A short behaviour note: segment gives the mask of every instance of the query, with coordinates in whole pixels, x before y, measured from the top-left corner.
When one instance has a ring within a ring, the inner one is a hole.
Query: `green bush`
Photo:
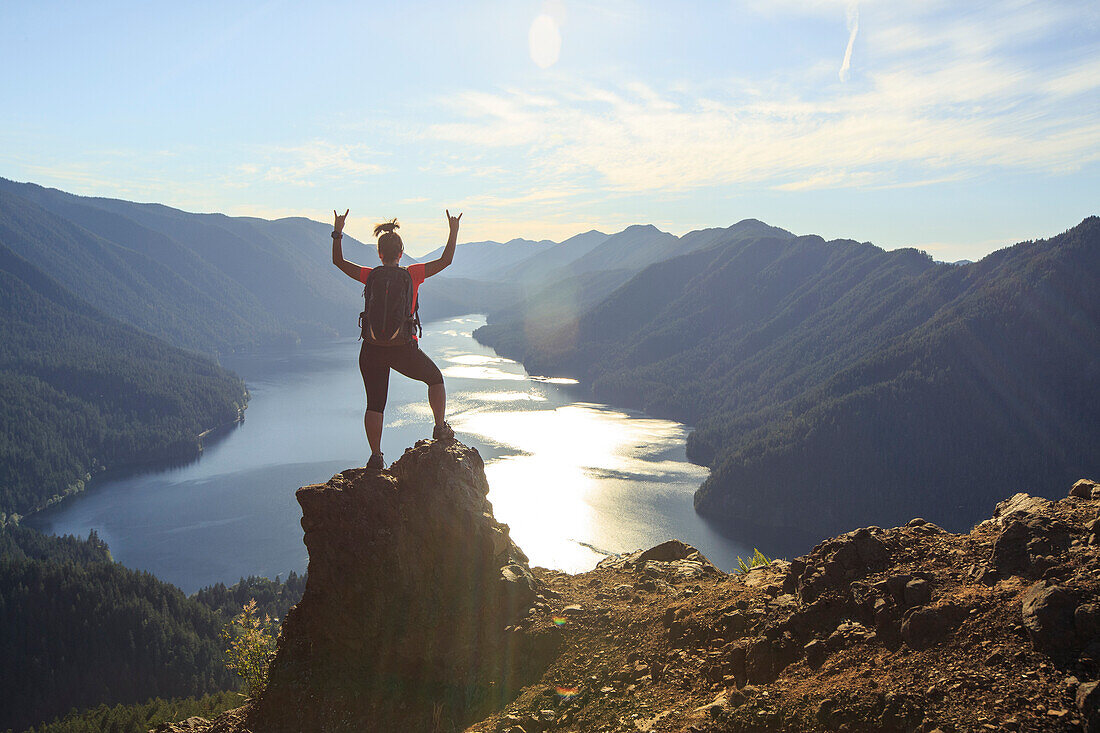
[[[261,619],[256,610],[256,601],[252,598],[242,610],[223,630],[222,635],[227,644],[226,652],[228,669],[237,673],[243,680],[247,694],[253,698],[259,697],[266,685],[269,660],[275,648],[274,623],[270,616],[264,615]]]
[[[747,561],[738,556],[737,560],[738,564],[738,568],[737,572],[742,575],[747,574],[752,568],[769,565],[772,561],[758,549],[754,548],[754,553]]]

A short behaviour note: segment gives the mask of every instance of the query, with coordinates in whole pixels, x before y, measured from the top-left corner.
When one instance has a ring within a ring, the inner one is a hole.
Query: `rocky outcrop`
[[[509,538],[508,527],[494,520],[482,460],[477,451],[454,441],[422,441],[386,471],[351,469],[335,476],[326,484],[303,487],[297,493],[309,556],[308,582],[302,599],[285,618],[265,693],[249,710],[244,727],[258,731],[421,731],[458,729],[505,703],[555,649],[543,639],[515,633],[509,623],[536,601],[538,589],[523,552]]]
[[[867,527],[827,540],[803,556],[732,575],[704,570],[710,565],[692,548],[676,542],[605,560],[592,572],[574,576],[535,569],[556,595],[554,605],[527,615],[522,624],[536,628],[562,617],[563,649],[539,683],[530,686],[503,712],[468,728],[479,733],[550,731],[690,731],[714,733],[777,731],[892,731],[898,733],[976,730],[1041,731],[1100,730],[1100,544],[1094,539],[1100,523],[1100,491],[1094,499],[1090,482],[1078,482],[1068,497],[1057,502],[1019,494],[999,504],[992,517],[966,534],[954,534],[920,518],[894,528]],[[561,605],[585,610],[576,617],[554,610]]]
[[[1100,731],[1100,493],[1081,481],[1059,502],[1014,495],[968,534],[953,534],[919,517],[898,528],[867,527],[824,541],[804,556],[729,575],[718,569],[694,548],[678,541],[605,559],[591,572],[575,575],[529,566],[488,507],[480,457],[460,444],[425,443],[408,452],[389,472],[349,471],[299,493],[311,562],[307,594],[285,621],[268,691],[260,701],[216,720],[210,731],[384,731],[498,733],[625,731],[732,733],[754,731]]]

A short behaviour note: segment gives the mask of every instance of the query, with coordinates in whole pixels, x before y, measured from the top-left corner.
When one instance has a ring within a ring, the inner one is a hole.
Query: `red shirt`
[[[406,268],[412,278],[413,288],[413,297],[411,307],[410,315],[416,312],[419,285],[426,279],[425,272],[426,265],[423,263],[414,263]],[[367,267],[361,267],[361,271],[359,277],[360,282],[365,284],[370,273],[373,268]]]

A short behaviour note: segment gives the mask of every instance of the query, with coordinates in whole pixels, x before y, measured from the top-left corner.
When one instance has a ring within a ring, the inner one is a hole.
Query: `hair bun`
[[[400,226],[396,218],[386,222],[378,224],[374,227],[374,236],[377,237],[383,233],[391,233]]]

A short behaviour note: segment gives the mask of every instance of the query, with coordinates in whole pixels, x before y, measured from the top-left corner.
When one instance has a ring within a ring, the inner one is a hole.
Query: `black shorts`
[[[438,367],[418,346],[415,341],[402,346],[380,346],[363,342],[359,357],[359,365],[367,396],[367,411],[384,412],[388,393],[389,372],[391,368],[405,376],[431,385],[444,383],[443,377]]]

